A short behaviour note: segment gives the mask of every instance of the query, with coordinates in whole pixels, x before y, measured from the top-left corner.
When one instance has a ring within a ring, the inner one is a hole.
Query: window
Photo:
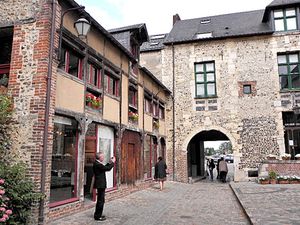
[[[129,105],[135,108],[137,108],[137,93],[136,89],[132,88],[129,88],[129,92],[128,97]]]
[[[158,107],[158,103],[157,102],[153,102],[153,106],[152,107],[153,111],[152,112],[154,117],[158,117],[159,116],[158,113],[159,112]]]
[[[151,99],[147,98],[145,98],[144,102],[145,100],[145,110],[144,108],[145,112],[145,113],[149,113],[150,114],[152,109],[151,104]]]
[[[281,90],[287,89],[288,90],[294,89],[298,89],[300,88],[300,84],[299,63],[299,53],[291,53],[289,54],[281,54],[277,56],[278,62],[278,67],[280,84]]]
[[[251,94],[251,85],[243,85],[243,93],[246,94]]]
[[[76,165],[77,157],[77,124],[76,120],[66,117],[59,116],[55,116],[54,119],[53,147],[52,156],[51,181],[50,194],[50,203],[61,204],[68,202],[72,199],[76,198],[77,188],[76,174],[77,170],[77,163]]]
[[[66,72],[80,79],[82,79],[82,56],[81,56],[76,52],[63,46],[62,49],[60,66],[58,66]]]
[[[101,88],[101,70],[100,68],[95,66],[95,65],[89,63],[88,65],[87,78],[87,82],[92,85],[98,88]]]
[[[284,9],[274,10],[274,17],[275,31],[281,31],[296,30],[297,28],[297,22],[296,9],[294,8],[287,8],[289,9]]]
[[[107,72],[106,73],[104,78],[105,78],[104,82],[105,80],[105,89],[106,93],[111,94],[109,95],[119,96],[119,79],[111,75]]]
[[[159,107],[159,117],[160,119],[164,119],[165,117],[165,109],[163,104],[160,104]]]
[[[216,96],[216,91],[215,72],[215,67],[214,62],[206,62],[204,63],[196,63],[195,66],[195,85],[196,97],[209,97]]]

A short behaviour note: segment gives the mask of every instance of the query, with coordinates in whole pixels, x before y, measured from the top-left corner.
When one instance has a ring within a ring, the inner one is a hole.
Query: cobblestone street
[[[108,219],[103,222],[95,222],[93,219],[94,208],[84,211],[62,219],[51,222],[50,225],[88,225],[92,224],[121,225],[148,225],[161,224],[172,225],[179,224],[192,225],[201,224],[208,225],[231,224],[250,224],[232,191],[228,183],[224,184],[214,181],[203,181],[192,184],[188,184],[173,182],[167,182],[166,187],[164,191],[160,191],[157,184],[153,187],[142,191],[136,192],[123,198],[117,199],[106,203],[104,213]]]

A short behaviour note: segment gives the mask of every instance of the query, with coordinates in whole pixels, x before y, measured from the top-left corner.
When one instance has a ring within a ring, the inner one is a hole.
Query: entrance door
[[[130,143],[128,145],[128,165],[127,176],[128,174],[127,181],[129,183],[134,183],[134,182],[136,179],[136,165],[135,158],[136,160],[135,153],[135,145]]]
[[[113,128],[107,127],[102,125],[98,125],[98,137],[97,148],[97,152],[103,152],[105,156],[104,163],[104,164],[108,163],[110,159],[114,154],[114,133]],[[107,184],[107,188],[113,188],[114,182],[113,183],[114,175],[114,167],[113,169],[107,172],[106,173]]]

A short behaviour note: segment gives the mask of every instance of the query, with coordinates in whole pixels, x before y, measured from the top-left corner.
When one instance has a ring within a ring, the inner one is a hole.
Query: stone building
[[[15,1],[3,0],[0,5],[0,79],[1,93],[7,93],[13,97],[16,125],[11,153],[17,159],[28,163],[29,173],[36,185],[36,190],[46,194],[46,198],[39,205],[37,220],[32,224],[43,224],[48,220],[95,205],[90,204],[96,197],[91,187],[92,177],[92,165],[95,153],[101,151],[105,153],[107,162],[113,154],[117,159],[116,166],[107,174],[108,184],[108,197],[121,196],[135,189],[146,187],[152,183],[153,169],[158,155],[165,155],[166,131],[165,107],[170,91],[146,68],[139,65],[140,45],[149,39],[145,24],[138,25],[117,29],[111,33],[106,30],[80,6],[72,0],[33,1],[29,0]],[[91,26],[86,36],[78,35],[74,25],[82,22]],[[122,35],[122,42],[116,39]]]
[[[299,114],[298,104],[300,100],[300,78],[299,69],[300,33],[299,0],[273,0],[265,9],[259,10],[183,20],[177,14],[173,18],[173,27],[170,33],[150,36],[149,42],[143,44],[141,50],[141,63],[154,72],[160,80],[173,92],[173,106],[168,113],[175,119],[168,124],[168,136],[167,149],[170,149],[167,157],[169,165],[173,165],[175,180],[187,182],[189,177],[195,177],[204,175],[204,141],[229,140],[233,146],[234,154],[235,181],[249,180],[270,154],[275,155],[279,158],[284,153],[290,153],[293,159],[296,154],[300,153],[299,124]]]

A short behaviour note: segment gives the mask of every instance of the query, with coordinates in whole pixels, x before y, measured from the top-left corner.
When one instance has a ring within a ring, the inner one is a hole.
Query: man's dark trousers
[[[104,204],[105,202],[105,188],[97,188],[97,200],[96,207],[94,215],[94,219],[98,219],[102,216]]]

